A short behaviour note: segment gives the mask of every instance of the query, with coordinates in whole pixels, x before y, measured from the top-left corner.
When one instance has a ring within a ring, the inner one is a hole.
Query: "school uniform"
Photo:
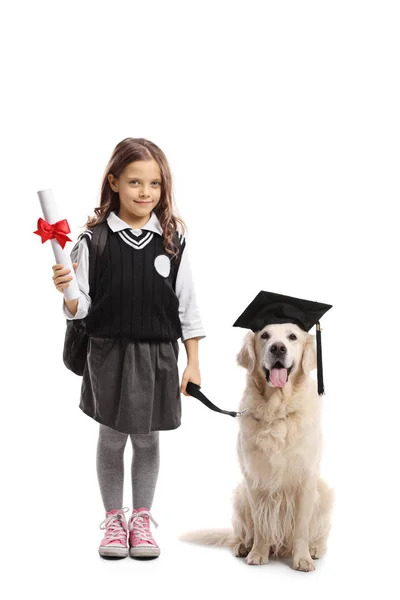
[[[66,319],[85,319],[89,338],[87,361],[83,375],[80,402],[81,410],[98,422],[122,433],[148,433],[152,431],[176,429],[181,423],[180,381],[177,363],[179,351],[178,339],[186,340],[195,337],[202,339],[205,335],[197,305],[185,238],[176,232],[174,240],[180,249],[175,259],[164,251],[161,224],[153,211],[147,224],[135,231],[112,211],[107,219],[107,239],[104,249],[96,262],[94,291],[89,290],[89,256],[92,231],[88,230],[82,233],[71,253],[71,260],[78,263],[76,276],[80,292],[77,313],[73,316],[64,304],[63,308]]]

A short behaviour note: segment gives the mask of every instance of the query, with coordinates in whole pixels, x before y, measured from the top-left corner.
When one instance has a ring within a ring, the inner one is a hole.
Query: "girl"
[[[89,219],[71,254],[80,293],[78,300],[64,301],[63,310],[67,319],[85,318],[89,339],[87,359],[82,381],[80,409],[100,424],[96,459],[98,479],[106,516],[100,527],[106,531],[99,548],[100,556],[107,557],[155,558],[161,552],[150,531],[150,520],[157,526],[150,513],[159,469],[159,431],[175,429],[181,424],[180,391],[185,395],[188,381],[201,385],[198,355],[198,340],[205,336],[196,302],[184,234],[185,228],[183,221],[174,215],[172,203],[172,177],[166,156],[156,145],[145,139],[126,138],[117,145],[106,168],[102,183],[100,205],[95,210],[96,216]],[[129,435],[132,443],[133,454],[131,470],[133,511],[127,524],[125,516],[126,508],[122,508],[123,484],[123,453]],[[94,289],[89,289],[89,254],[93,229],[99,226],[107,230],[105,246],[94,264]],[[53,279],[57,290],[63,292],[72,278],[62,264],[53,265]],[[177,364],[179,336],[185,345],[188,362],[180,384]]]

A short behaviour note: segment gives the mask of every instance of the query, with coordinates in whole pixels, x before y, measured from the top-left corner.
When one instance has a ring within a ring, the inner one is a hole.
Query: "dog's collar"
[[[240,412],[237,413],[237,417],[242,416],[249,417],[253,419],[258,422],[259,422],[265,419],[256,417],[254,413],[248,408],[246,408]],[[274,422],[278,420],[285,420],[291,413],[292,415],[294,411],[289,411],[283,416],[277,418],[272,421],[267,421],[268,424],[272,424]]]
[[[237,417],[239,417],[246,416],[254,419],[255,421],[260,422],[261,420],[261,419],[256,417],[250,410],[250,409],[247,408],[237,413]]]

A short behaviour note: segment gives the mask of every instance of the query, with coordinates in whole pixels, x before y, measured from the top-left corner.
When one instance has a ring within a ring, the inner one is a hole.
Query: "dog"
[[[313,571],[315,567],[314,559],[318,559],[325,553],[330,529],[334,493],[318,475],[322,451],[322,440],[320,423],[321,401],[310,373],[316,366],[316,354],[314,337],[293,323],[268,325],[258,332],[249,332],[237,357],[238,364],[247,369],[247,381],[240,405],[239,430],[237,442],[237,453],[243,478],[234,492],[232,530],[212,530],[189,532],[180,536],[181,540],[219,546],[231,547],[235,556],[244,557],[247,565],[261,565],[269,562],[269,557],[292,557],[292,568],[301,571]]]

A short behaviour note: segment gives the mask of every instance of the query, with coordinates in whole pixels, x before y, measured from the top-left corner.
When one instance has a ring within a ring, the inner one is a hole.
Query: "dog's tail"
[[[224,547],[234,547],[234,537],[233,530],[229,529],[210,529],[208,530],[198,530],[184,533],[179,536],[179,540],[191,542],[203,545],[208,545]]]

